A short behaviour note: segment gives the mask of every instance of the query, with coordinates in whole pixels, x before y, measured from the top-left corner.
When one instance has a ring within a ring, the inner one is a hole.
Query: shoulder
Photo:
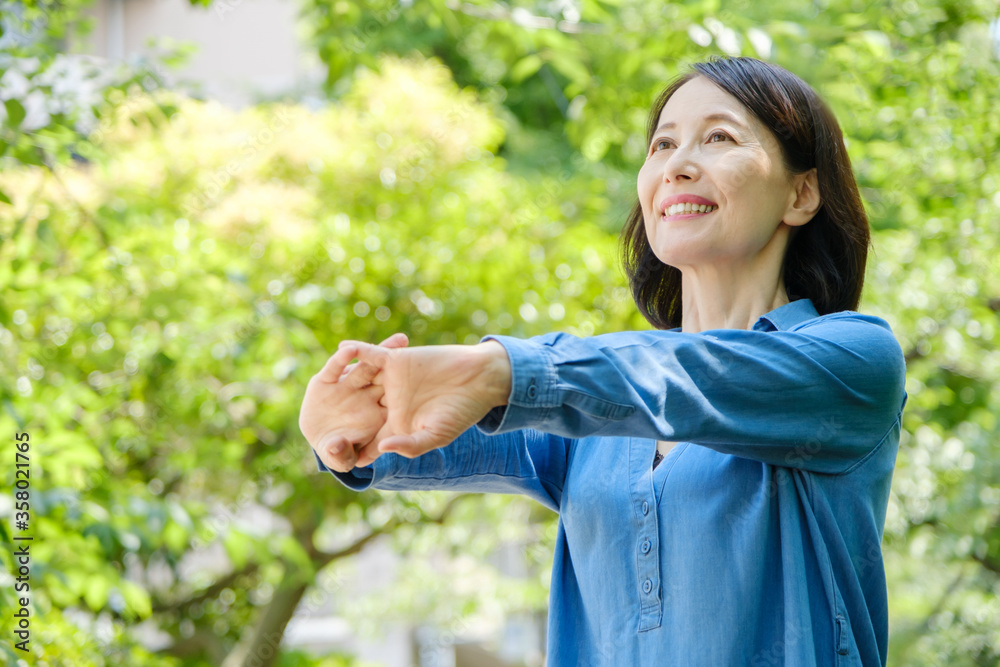
[[[841,311],[816,317],[802,322],[788,329],[788,333],[800,337],[803,345],[814,343],[822,346],[828,356],[835,358],[842,374],[864,380],[873,390],[877,388],[886,400],[894,401],[903,399],[906,369],[904,353],[888,322],[882,318],[853,311]]]
[[[853,311],[840,311],[809,319],[790,327],[787,331],[841,343],[853,349],[858,348],[871,351],[882,356],[895,357],[901,362],[903,358],[902,350],[888,323],[882,318]]]

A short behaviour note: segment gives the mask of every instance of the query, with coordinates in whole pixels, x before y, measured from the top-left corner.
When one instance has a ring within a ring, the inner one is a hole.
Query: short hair
[[[861,297],[870,238],[869,225],[838,122],[828,107],[813,89],[799,77],[778,66],[748,57],[718,57],[692,65],[690,70],[670,83],[656,99],[648,120],[646,146],[650,143],[662,109],[673,94],[685,83],[702,75],[741,102],[778,139],[786,169],[797,175],[816,167],[821,206],[812,220],[793,231],[783,260],[782,275],[789,299],[810,298],[820,315],[857,308]],[[621,233],[622,260],[634,300],[643,316],[658,330],[682,326],[681,271],[660,261],[654,254],[646,234],[641,205],[637,198]]]

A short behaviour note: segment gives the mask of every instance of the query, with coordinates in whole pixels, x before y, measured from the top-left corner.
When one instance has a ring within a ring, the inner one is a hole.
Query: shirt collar
[[[818,313],[810,299],[805,298],[790,302],[771,311],[761,316],[753,326],[752,330],[787,330],[802,322],[818,317]]]

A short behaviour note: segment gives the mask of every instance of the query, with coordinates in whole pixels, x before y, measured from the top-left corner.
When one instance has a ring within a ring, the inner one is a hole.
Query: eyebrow
[[[723,120],[747,130],[746,125],[741,122],[731,115],[726,113],[714,113],[707,115],[702,119],[706,121],[715,120]],[[675,128],[676,124],[673,122],[668,122],[660,125],[654,132],[654,134],[662,130]]]

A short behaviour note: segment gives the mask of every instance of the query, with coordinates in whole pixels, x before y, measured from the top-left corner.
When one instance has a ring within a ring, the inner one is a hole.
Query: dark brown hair
[[[664,105],[683,84],[702,75],[741,102],[774,135],[780,145],[786,168],[793,174],[801,174],[816,166],[821,205],[814,218],[791,234],[782,267],[785,287],[790,299],[810,298],[820,315],[857,308],[861,294],[870,239],[869,226],[838,122],[830,110],[809,85],[783,68],[756,59],[716,57],[707,62],[694,64],[689,72],[670,83],[657,98],[649,116],[645,144],[649,145]],[[663,263],[654,254],[647,239],[641,206],[637,198],[622,231],[622,256],[633,297],[644,317],[659,330],[682,326],[681,270]]]

